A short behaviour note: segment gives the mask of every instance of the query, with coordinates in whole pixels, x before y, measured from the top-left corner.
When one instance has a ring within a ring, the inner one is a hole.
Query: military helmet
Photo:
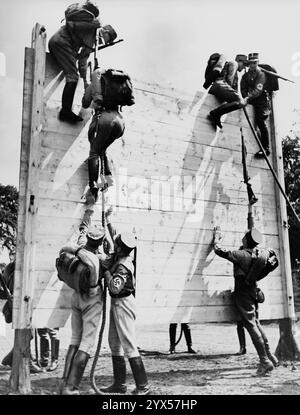
[[[249,53],[248,56],[248,60],[249,64],[251,62],[258,62],[259,60],[259,53]]]
[[[87,238],[92,239],[90,240],[98,241],[102,239],[105,235],[105,233],[103,227],[99,225],[92,225],[89,229],[87,233]]]
[[[121,243],[122,244],[127,248],[132,249],[136,247],[137,243],[137,239],[135,235],[131,232],[123,232],[119,234],[118,234],[116,238],[116,241]]]
[[[242,61],[246,63],[247,63],[247,55],[243,54],[237,54],[235,58],[236,63],[237,62]]]
[[[261,243],[262,241],[262,234],[255,228],[252,229],[246,232],[245,237],[246,235],[247,240],[250,244],[255,246]]]

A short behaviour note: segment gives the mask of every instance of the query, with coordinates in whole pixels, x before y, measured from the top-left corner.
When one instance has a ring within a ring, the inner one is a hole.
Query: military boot
[[[40,366],[43,368],[47,367],[49,362],[49,354],[50,350],[49,345],[49,341],[47,337],[45,336],[40,336],[40,356],[41,354],[40,361]]]
[[[247,329],[249,330],[248,331],[259,356],[260,362],[259,369],[258,367],[257,374],[259,376],[263,376],[274,369],[273,365],[268,358],[266,351],[264,342],[262,337],[257,327],[251,327]]]
[[[59,114],[59,118],[61,121],[65,121],[74,124],[78,122],[83,121],[82,117],[79,116],[72,112],[72,109],[73,101],[77,85],[77,82],[66,82],[63,92],[62,97],[62,107]]]
[[[57,369],[58,365],[59,347],[60,342],[59,340],[55,338],[51,338],[51,361],[50,365],[47,369],[47,371],[53,371]]]
[[[112,360],[113,370],[114,380],[113,384],[106,388],[102,388],[100,389],[102,392],[110,394],[111,393],[116,393],[125,394],[127,390],[126,381],[126,364],[124,356],[112,356]]]
[[[3,359],[1,363],[2,365],[12,367],[13,359],[13,348]]]
[[[64,388],[63,387],[62,395],[78,395],[80,394],[78,389],[84,373],[84,371],[90,357],[90,355],[82,350],[78,350],[74,357],[71,369]]]
[[[176,335],[177,325],[176,323],[171,323],[169,326],[169,334],[170,344],[170,348],[169,350],[170,354],[174,354],[175,352]]]
[[[190,328],[188,324],[182,324],[182,329],[184,333],[188,350],[187,351],[187,352],[192,354],[196,354],[196,351],[192,349],[192,343],[191,332]]]
[[[79,346],[75,345],[70,345],[67,352],[65,359],[65,363],[64,370],[62,378],[60,382],[59,389],[59,394],[61,395],[63,392],[63,390],[67,381],[72,365],[74,357],[77,351]]]
[[[147,395],[150,393],[150,389],[148,383],[147,377],[144,366],[141,356],[130,358],[129,357],[129,361],[133,375],[136,384],[136,388],[132,391],[132,394],[139,395]]]
[[[239,352],[236,353],[236,355],[243,355],[247,353],[246,349],[246,345],[245,330],[242,322],[238,322],[237,325],[237,333],[239,341],[240,348]]]
[[[88,165],[89,183],[90,191],[94,198],[96,203],[98,197],[98,193],[99,189],[97,185],[98,181],[99,173],[99,157],[93,157],[88,159]]]
[[[229,113],[238,109],[241,108],[241,104],[237,102],[233,102],[229,103],[225,103],[220,106],[214,110],[213,110],[209,113],[208,117],[212,122],[214,124],[220,128],[222,128],[221,117],[223,115]]]
[[[269,344],[268,339],[259,321],[257,324],[257,326],[259,331],[263,339],[267,356],[269,357],[267,358],[271,361],[274,366],[275,367],[279,366],[279,362],[276,356],[271,352]]]

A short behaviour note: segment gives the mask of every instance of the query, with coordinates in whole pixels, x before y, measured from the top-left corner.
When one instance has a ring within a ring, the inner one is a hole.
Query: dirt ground
[[[185,342],[183,338],[176,348],[176,354],[168,355],[168,326],[138,329],[138,342],[147,372],[153,395],[300,395],[300,362],[284,361],[267,377],[256,377],[256,370],[258,359],[254,348],[247,333],[247,354],[243,356],[235,356],[238,349],[238,343],[235,326],[230,324],[207,324],[203,325],[191,325],[193,341],[193,347],[198,353],[194,355],[186,353]],[[61,341],[60,362],[59,368],[54,372],[46,372],[41,374],[31,375],[32,395],[56,395],[58,383],[63,371],[64,357],[68,343],[70,332],[63,329],[60,332]],[[112,372],[111,361],[107,341],[107,332],[105,331],[102,349],[95,372],[96,376],[96,383],[98,387],[110,384],[112,380]],[[273,352],[278,344],[279,332],[277,324],[264,325]],[[6,367],[0,365],[0,395],[8,394],[8,383],[10,372]],[[89,380],[92,358],[87,367],[81,386],[83,396],[94,393]],[[134,388],[134,382],[128,364],[128,393]],[[5,354],[2,351],[1,360]]]

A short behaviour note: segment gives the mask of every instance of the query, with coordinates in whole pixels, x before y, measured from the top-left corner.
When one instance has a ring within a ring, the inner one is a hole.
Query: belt
[[[124,293],[122,294],[111,294],[109,295],[113,298],[122,298],[130,296],[132,293]]]

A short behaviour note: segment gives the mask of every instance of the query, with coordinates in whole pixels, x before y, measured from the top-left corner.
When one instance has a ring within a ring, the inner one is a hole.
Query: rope
[[[95,379],[95,371],[98,360],[100,354],[102,342],[106,319],[106,314],[107,292],[107,288],[105,279],[103,279],[103,308],[102,321],[99,334],[97,346],[91,370],[90,377],[91,384],[96,394],[100,395],[104,395],[106,394],[97,387]],[[102,192],[102,225],[105,230],[105,199],[104,192]],[[101,175],[104,171],[104,163],[102,155],[100,159],[101,161]]]
[[[288,204],[294,215],[299,225],[300,225],[300,219],[297,214],[286,194],[276,175],[276,174],[267,156],[258,136],[254,128],[252,123],[246,110],[246,108],[243,108],[243,110],[249,125],[256,140],[260,148],[271,172],[275,180],[275,181],[279,188],[283,196]]]

